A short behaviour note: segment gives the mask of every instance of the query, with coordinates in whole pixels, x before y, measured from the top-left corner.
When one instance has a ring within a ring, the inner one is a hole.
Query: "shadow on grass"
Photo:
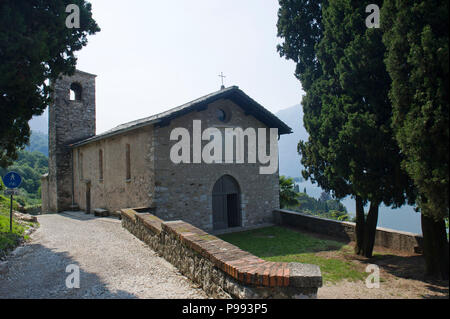
[[[7,259],[7,263],[0,273],[0,299],[20,298],[33,299],[77,299],[84,298],[88,299],[121,298],[137,298],[137,296],[124,290],[111,291],[106,284],[97,274],[88,272],[65,252],[58,252],[38,244],[31,244],[17,248]],[[66,272],[67,265],[75,265],[79,266],[80,288],[66,288],[66,279],[70,276],[74,274],[73,270]]]
[[[447,283],[447,287],[437,287],[434,285],[429,285],[425,286],[431,291],[439,293],[446,294],[446,296],[425,295],[424,294],[424,298],[429,299],[447,299],[449,298],[449,294],[448,281]]]

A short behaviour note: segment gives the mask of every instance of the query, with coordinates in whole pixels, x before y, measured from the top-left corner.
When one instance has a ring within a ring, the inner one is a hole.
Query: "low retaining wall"
[[[40,215],[42,211],[42,209],[40,205],[36,205],[38,206],[25,206],[23,209],[23,213],[25,213],[33,215]]]
[[[297,212],[279,209],[274,211],[274,220],[276,224],[294,227],[350,241],[355,239],[355,223],[351,222],[347,222],[321,218]],[[378,227],[376,232],[375,245],[409,253],[420,252],[422,251],[422,246],[423,238],[421,235],[407,232],[398,231],[390,229]]]
[[[121,209],[122,219],[122,226],[147,244],[154,250],[179,269],[181,273],[200,285],[207,294],[214,298],[316,298],[318,288],[322,286],[322,278],[319,267],[315,265],[296,263],[268,262],[263,260],[197,228],[183,221],[172,221],[166,222],[149,213],[139,213],[132,209]]]

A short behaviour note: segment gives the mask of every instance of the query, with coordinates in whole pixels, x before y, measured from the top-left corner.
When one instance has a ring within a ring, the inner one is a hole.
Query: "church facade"
[[[72,77],[63,77],[54,84],[54,101],[49,110],[49,173],[42,178],[42,199],[43,211],[59,212],[78,208],[90,213],[96,208],[106,209],[110,212],[129,207],[142,207],[165,220],[181,219],[205,230],[214,230],[240,226],[250,226],[272,221],[272,211],[279,207],[279,184],[278,169],[272,174],[260,174],[260,163],[249,162],[249,137],[243,145],[243,161],[237,163],[236,158],[238,152],[236,146],[232,164],[225,161],[212,163],[198,162],[174,162],[171,153],[177,141],[172,136],[175,129],[191,133],[189,144],[189,159],[198,158],[198,150],[208,144],[208,140],[195,140],[195,123],[201,123],[202,129],[215,128],[224,134],[227,128],[277,129],[279,135],[292,133],[290,128],[237,87],[225,88],[165,112],[119,126],[99,135],[95,135],[95,75],[78,71]],[[269,152],[270,142],[267,134],[265,143]],[[238,144],[237,136],[233,141]]]

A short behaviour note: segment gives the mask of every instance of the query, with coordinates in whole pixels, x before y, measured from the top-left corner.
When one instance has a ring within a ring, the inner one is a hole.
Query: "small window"
[[[222,122],[224,122],[226,118],[226,114],[224,110],[220,109],[217,109],[217,118]]]
[[[131,167],[130,158],[131,160],[130,153],[130,144],[126,144],[126,179],[127,181],[131,180]]]
[[[221,107],[223,108],[218,108],[216,111],[216,118],[220,121],[225,123],[229,121],[231,117],[231,113],[227,107]]]
[[[102,181],[103,181],[103,152],[100,148],[99,153],[99,180]]]
[[[79,174],[80,180],[83,180],[83,153],[79,153]]]
[[[81,101],[82,92],[82,88],[80,84],[78,83],[72,83],[70,87],[70,100],[73,101]]]

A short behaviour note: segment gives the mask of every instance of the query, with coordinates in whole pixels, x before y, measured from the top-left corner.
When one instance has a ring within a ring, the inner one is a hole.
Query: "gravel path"
[[[31,236],[31,241],[24,246],[17,248],[0,266],[0,298],[207,298],[206,294],[178,272],[176,268],[159,256],[146,245],[122,228],[119,220],[110,218],[98,218],[78,212],[69,212],[64,214],[44,215],[38,217],[40,227]],[[72,272],[66,272],[66,267],[71,264],[78,265],[80,270],[80,288],[66,288],[66,279]]]

